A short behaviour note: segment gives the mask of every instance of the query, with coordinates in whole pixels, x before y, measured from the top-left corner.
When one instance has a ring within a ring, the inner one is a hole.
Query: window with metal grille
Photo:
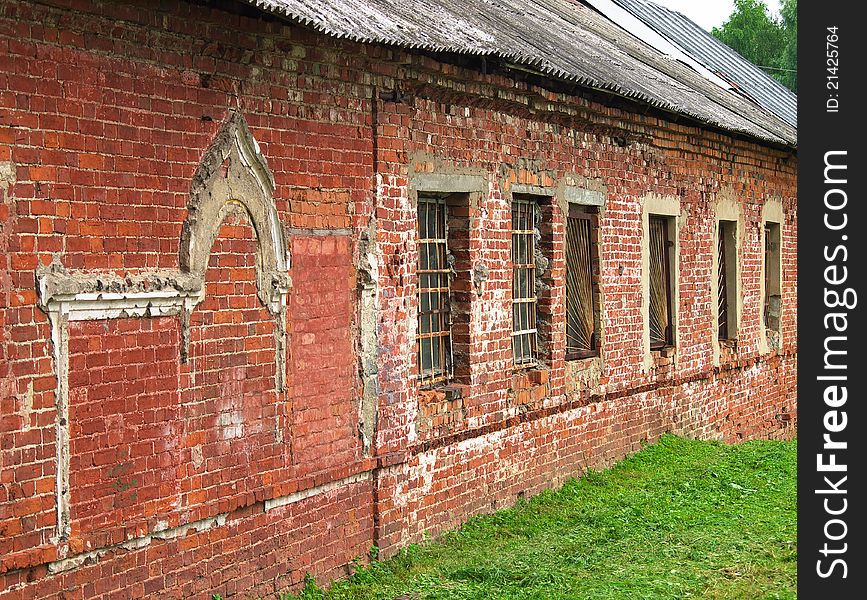
[[[452,375],[452,357],[450,311],[450,279],[451,271],[448,258],[447,231],[447,206],[444,198],[432,196],[418,196],[418,224],[419,251],[417,272],[418,278],[418,323],[417,346],[419,380],[423,386],[449,380]]]
[[[597,252],[593,216],[589,207],[571,204],[568,212],[566,231],[566,360],[598,356],[597,343],[598,311],[594,279],[594,264],[597,259]]]
[[[517,366],[536,364],[537,350],[537,329],[536,322],[537,314],[535,248],[535,223],[537,207],[533,200],[515,199],[512,203],[512,254],[513,272],[512,293],[513,325],[512,340],[514,361]]]
[[[659,349],[673,344],[673,340],[671,267],[670,263],[671,259],[670,251],[673,244],[670,240],[670,234],[669,230],[673,221],[672,217],[650,216],[648,237],[649,245],[649,320],[650,342],[651,349]]]
[[[737,221],[719,221],[718,240],[717,304],[718,310],[718,339],[723,340],[737,339],[737,280]]]
[[[767,222],[764,227],[765,245],[764,270],[765,295],[764,302],[764,323],[766,328],[776,332],[780,330],[781,300],[781,232],[779,223]]]

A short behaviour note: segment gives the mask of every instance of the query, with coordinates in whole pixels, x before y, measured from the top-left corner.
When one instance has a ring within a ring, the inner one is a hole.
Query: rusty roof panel
[[[710,82],[682,63],[673,60],[619,28],[600,14],[576,0],[246,0],[250,4],[340,38],[438,51],[497,56],[529,67],[548,76],[615,93],[724,129],[790,147],[796,146],[796,129],[754,103]]]

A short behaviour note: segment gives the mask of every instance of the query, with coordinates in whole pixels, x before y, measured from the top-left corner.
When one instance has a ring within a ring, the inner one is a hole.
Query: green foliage
[[[323,600],[327,597],[324,590],[321,589],[317,584],[314,577],[311,573],[307,572],[304,579],[304,586],[298,597],[299,600]]]
[[[796,442],[749,442],[733,446],[667,437],[605,472],[590,471],[579,480],[569,480],[560,491],[547,491],[508,510],[470,520],[463,528],[443,535],[438,542],[410,546],[388,561],[374,562],[325,591],[310,580],[299,598],[311,600],[515,600],[546,600],[674,598],[796,598]]]
[[[721,27],[712,29],[712,35],[767,72],[795,92],[797,83],[796,72],[797,49],[796,45],[797,31],[797,0],[782,0],[781,18],[777,19],[771,15],[763,0],[735,0],[735,8],[729,18]]]
[[[780,81],[793,91],[797,92],[797,0],[782,0],[781,13],[781,21],[785,35],[785,44],[781,61],[781,67],[787,70],[782,72]]]

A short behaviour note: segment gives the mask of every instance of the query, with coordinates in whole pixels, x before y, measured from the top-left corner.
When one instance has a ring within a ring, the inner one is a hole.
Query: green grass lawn
[[[796,597],[796,442],[750,442],[732,446],[667,437],[605,472],[596,472],[496,514],[472,519],[460,530],[446,534],[436,542],[410,547],[394,558],[359,570],[350,580],[336,583],[325,592],[311,582],[298,597],[305,599],[419,599],[563,599],[724,598],[743,599]]]

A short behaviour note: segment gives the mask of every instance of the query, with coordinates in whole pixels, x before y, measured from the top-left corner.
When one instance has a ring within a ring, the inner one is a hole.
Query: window
[[[764,272],[764,286],[765,292],[763,318],[765,328],[779,334],[780,328],[781,304],[781,232],[779,223],[766,222],[764,227],[765,243]]]
[[[418,278],[418,323],[417,346],[419,379],[423,386],[449,380],[452,374],[452,359],[450,305],[450,278],[451,274],[447,238],[447,205],[444,198],[420,195],[418,201],[418,225],[419,251],[417,272]]]
[[[674,332],[672,304],[672,284],[671,280],[672,264],[671,250],[674,244],[671,240],[674,226],[674,218],[651,215],[649,219],[649,303],[649,319],[650,345],[652,350],[674,345]]]
[[[599,325],[598,302],[598,284],[594,275],[597,271],[596,264],[598,260],[594,208],[570,203],[566,226],[566,360],[590,357],[598,355],[598,329]]]
[[[512,203],[512,253],[513,273],[512,292],[513,326],[512,339],[514,363],[519,366],[536,364],[537,351],[536,306],[535,224],[537,213],[537,205],[533,200],[515,199]]]
[[[718,340],[733,340],[737,338],[737,308],[738,296],[737,273],[737,221],[720,220],[718,224],[718,264],[717,280],[718,333]]]

